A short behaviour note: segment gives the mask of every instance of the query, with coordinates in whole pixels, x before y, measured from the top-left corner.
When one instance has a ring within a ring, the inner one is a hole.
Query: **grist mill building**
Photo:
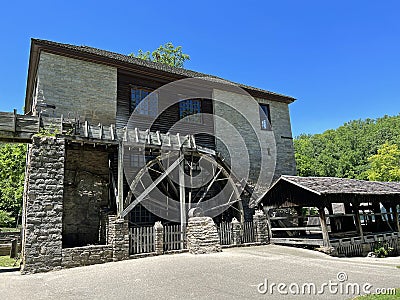
[[[265,216],[254,214],[257,197],[282,175],[295,175],[295,166],[289,110],[294,98],[240,84],[234,84],[213,76],[139,59],[129,56],[85,46],[76,46],[32,38],[25,102],[25,114],[1,113],[1,119],[11,126],[1,129],[2,140],[29,143],[28,147],[23,219],[22,271],[28,273],[120,260],[145,253],[160,254],[170,251],[186,251],[186,228],[188,216],[211,216],[225,243],[266,242],[266,229],[261,227],[255,235],[257,226],[265,221]]]
[[[220,247],[271,243],[315,247],[333,255],[364,255],[382,242],[391,247],[394,255],[399,253],[399,211],[400,188],[398,183],[382,183],[333,178],[303,178],[294,176],[296,172],[289,109],[295,98],[240,84],[229,82],[217,77],[135,58],[86,46],[77,46],[42,40],[32,39],[25,102],[25,114],[0,112],[0,141],[28,143],[27,163],[23,205],[22,260],[22,273],[33,273],[114,261],[143,256],[186,251],[197,254],[222,251]]]

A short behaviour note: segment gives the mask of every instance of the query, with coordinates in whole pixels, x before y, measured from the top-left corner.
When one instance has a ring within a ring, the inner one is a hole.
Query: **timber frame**
[[[283,176],[257,201],[259,208],[263,209],[268,219],[270,239],[272,243],[280,244],[318,246],[328,248],[332,248],[340,255],[351,255],[353,250],[358,254],[365,254],[364,252],[372,251],[375,244],[380,241],[393,243],[393,248],[397,254],[400,250],[398,239],[400,235],[399,213],[400,195],[400,183],[386,182],[373,182],[349,179],[316,177]],[[369,245],[363,250],[361,246],[357,249],[356,245]],[[313,208],[317,208],[317,213],[313,212]]]

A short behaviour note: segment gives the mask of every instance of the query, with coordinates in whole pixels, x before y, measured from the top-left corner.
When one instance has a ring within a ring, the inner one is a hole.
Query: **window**
[[[179,115],[180,119],[186,118],[185,119],[184,121],[192,123],[202,123],[201,112],[201,100],[199,99],[186,99],[188,100],[183,100],[179,102]]]
[[[260,126],[261,125],[261,130],[271,130],[271,123],[270,112],[270,108],[268,104],[259,104]]]
[[[132,88],[131,91],[131,113],[134,111],[139,114],[144,115],[152,116],[156,116],[158,112],[158,94],[154,93],[150,90],[139,88]]]

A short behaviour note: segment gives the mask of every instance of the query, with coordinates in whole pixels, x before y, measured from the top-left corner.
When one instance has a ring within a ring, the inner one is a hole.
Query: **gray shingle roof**
[[[281,179],[307,189],[321,195],[336,194],[353,194],[376,195],[400,195],[400,182],[374,182],[361,180],[326,177],[310,177],[288,176],[282,176]]]
[[[62,48],[82,53],[89,54],[100,57],[105,58],[111,59],[117,62],[126,63],[171,74],[180,76],[189,77],[205,77],[223,79],[216,76],[206,74],[185,69],[181,68],[173,67],[164,64],[148,61],[147,61],[130,56],[86,46],[78,46],[69,44],[59,43],[51,41],[38,39],[32,39],[32,43]],[[296,100],[295,98],[277,93],[257,88],[242,84],[231,82],[245,89],[263,93],[286,98],[288,101],[292,102]]]

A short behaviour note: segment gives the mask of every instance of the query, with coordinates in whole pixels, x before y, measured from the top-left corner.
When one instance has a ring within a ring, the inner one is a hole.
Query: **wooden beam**
[[[318,210],[319,212],[319,216],[321,227],[323,239],[323,245],[326,247],[330,247],[330,243],[328,230],[326,220],[325,209],[324,207],[320,207]]]
[[[181,163],[184,157],[180,156],[165,172],[164,174],[160,176],[147,187],[140,195],[121,212],[121,217],[125,217],[133,208],[134,207],[144,199],[157,185],[167,176]]]

